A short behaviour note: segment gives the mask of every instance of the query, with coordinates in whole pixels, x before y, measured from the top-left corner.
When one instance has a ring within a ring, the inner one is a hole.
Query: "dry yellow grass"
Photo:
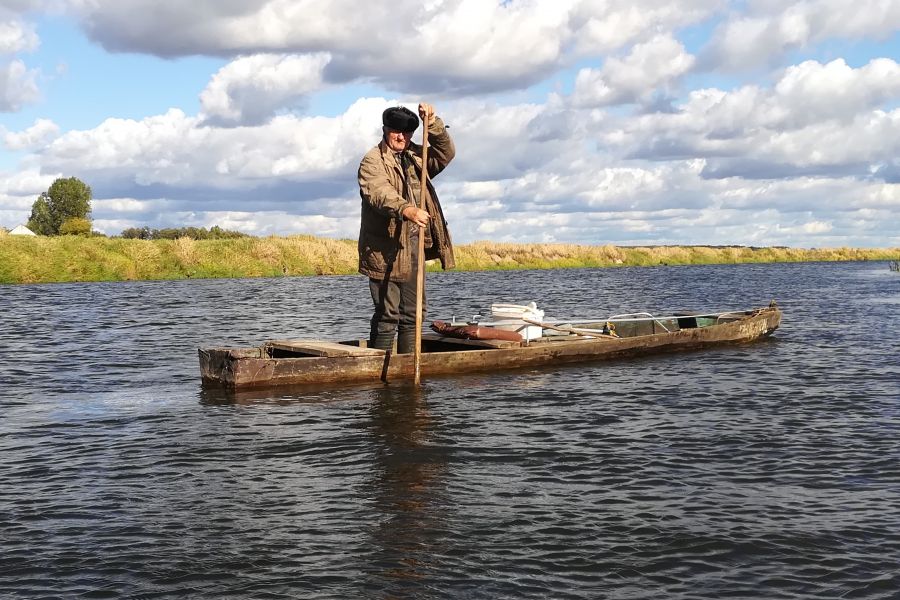
[[[237,277],[272,277],[306,275],[340,275],[357,273],[357,241],[320,238],[304,235],[286,237],[246,238],[197,241],[189,238],[173,240],[129,240],[117,238],[35,237],[0,235],[0,283],[87,281]],[[727,263],[874,260],[895,260],[900,253],[899,248],[877,249],[829,248],[818,249],[693,246],[621,247],[613,245],[518,244],[481,241],[456,247],[457,270],[477,270],[636,266]],[[441,267],[433,260],[428,269],[437,271]]]
[[[264,262],[272,266],[277,266],[281,265],[282,259],[282,255],[281,248],[274,242],[272,238],[265,238],[254,241],[251,250],[251,256]]]
[[[197,261],[197,242],[191,238],[185,237],[181,237],[173,241],[174,249],[174,254],[183,266],[188,269],[196,265]]]

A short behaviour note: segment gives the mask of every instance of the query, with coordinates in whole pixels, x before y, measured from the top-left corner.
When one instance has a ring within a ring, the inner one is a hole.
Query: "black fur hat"
[[[397,131],[406,132],[413,132],[419,127],[419,118],[413,111],[401,106],[387,108],[383,113],[382,120],[384,126]]]

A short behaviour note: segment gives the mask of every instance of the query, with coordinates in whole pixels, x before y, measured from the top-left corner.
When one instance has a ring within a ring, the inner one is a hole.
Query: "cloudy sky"
[[[436,181],[455,241],[569,242],[595,244],[716,244],[879,247],[900,246],[900,2],[892,0],[396,0],[0,0],[0,227],[26,222],[34,199],[58,177],[76,176],[93,187],[95,228],[113,236],[128,227],[220,226],[257,235],[305,233],[355,239],[360,205],[355,173],[361,157],[380,137],[380,113],[386,106],[430,101],[452,129],[458,158]]]

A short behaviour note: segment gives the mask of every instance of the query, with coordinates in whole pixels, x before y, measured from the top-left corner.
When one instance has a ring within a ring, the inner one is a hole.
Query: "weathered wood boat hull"
[[[717,345],[751,342],[769,335],[780,326],[781,312],[775,306],[736,314],[731,321],[720,324],[638,336],[617,338],[566,337],[562,339],[545,338],[525,344],[507,347],[487,348],[459,346],[463,341],[444,338],[423,339],[423,350],[420,360],[420,371],[423,376],[509,369],[631,357],[668,352],[691,350]],[[285,385],[326,384],[399,380],[414,377],[414,355],[387,353],[341,356],[272,357],[266,346],[255,348],[207,348],[199,350],[202,379],[205,385],[223,386],[230,389],[245,389]]]

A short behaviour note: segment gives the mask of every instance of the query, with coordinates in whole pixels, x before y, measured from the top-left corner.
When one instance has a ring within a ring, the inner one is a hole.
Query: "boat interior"
[[[668,333],[711,326],[737,320],[749,315],[752,311],[736,311],[724,313],[705,314],[699,313],[677,313],[663,317],[655,317],[647,313],[635,313],[615,315],[606,319],[594,321],[564,321],[542,323],[540,337],[519,342],[495,339],[469,339],[440,335],[433,332],[422,332],[422,353],[430,353],[475,350],[515,348],[538,344],[543,345],[575,340],[628,338]],[[382,356],[384,351],[367,347],[367,340],[354,340],[338,342],[303,339],[269,340],[257,349],[260,357],[271,358],[338,357]],[[535,326],[520,322],[522,330],[533,330]]]

